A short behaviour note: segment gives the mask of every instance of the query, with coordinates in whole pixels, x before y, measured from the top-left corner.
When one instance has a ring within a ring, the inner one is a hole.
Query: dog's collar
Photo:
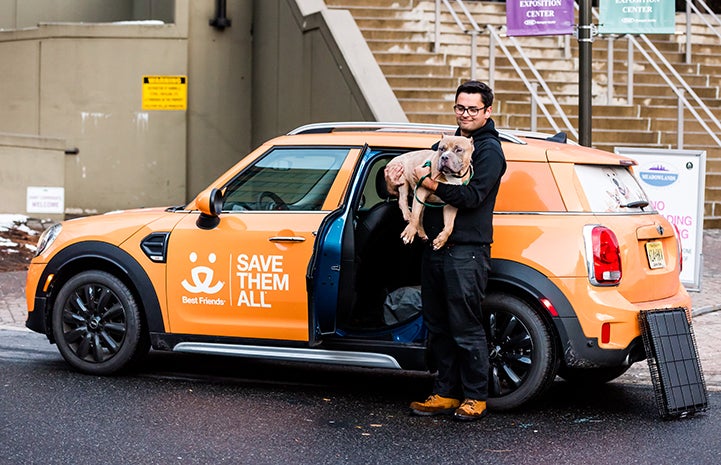
[[[459,175],[454,174],[450,174],[451,177],[458,178],[463,178],[470,173],[470,177],[469,175],[468,178],[463,184],[466,185],[473,176],[473,165],[469,163],[467,170],[463,173]]]
[[[470,180],[473,176],[474,172],[472,163],[471,165],[470,163],[467,169],[464,173],[456,175],[452,173],[448,174],[444,173],[444,175],[449,176],[460,179],[463,178],[470,173],[470,175],[463,183],[463,185],[467,185]],[[431,167],[431,161],[427,160],[421,167]],[[421,179],[421,183],[424,178],[428,176],[428,174]],[[419,183],[416,185],[420,185],[420,181]]]

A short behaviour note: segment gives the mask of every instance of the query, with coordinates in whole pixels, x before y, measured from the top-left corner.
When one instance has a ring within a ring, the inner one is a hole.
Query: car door
[[[190,213],[173,231],[168,243],[167,278],[168,323],[172,333],[282,340],[307,341],[309,337],[306,274],[319,227],[324,218],[339,205],[352,169],[348,147],[273,147],[220,188],[223,192],[223,205],[217,226],[207,231],[196,226],[199,215]]]

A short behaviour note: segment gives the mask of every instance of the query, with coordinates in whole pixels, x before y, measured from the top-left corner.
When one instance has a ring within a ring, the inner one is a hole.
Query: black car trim
[[[40,286],[35,292],[35,309],[30,313],[26,326],[30,329],[47,334],[52,341],[49,318],[53,303],[52,298],[55,290],[66,281],[71,275],[88,268],[81,267],[81,262],[92,261],[103,263],[121,272],[118,276],[121,280],[128,281],[139,297],[139,303],[144,309],[149,331],[154,332],[165,332],[165,327],[159,303],[152,282],[141,265],[127,252],[114,245],[99,241],[87,241],[73,244],[58,252],[45,267],[38,283],[44,283],[49,275],[55,275],[49,291],[45,293]]]
[[[598,348],[598,339],[586,337],[583,331],[573,306],[560,289],[547,277],[533,268],[520,263],[502,259],[492,259],[491,272],[489,276],[488,292],[499,291],[505,291],[515,295],[520,291],[526,299],[532,299],[538,308],[544,308],[539,299],[547,297],[552,303],[559,316],[555,317],[545,311],[542,316],[553,323],[563,354],[565,364],[570,367],[586,368],[608,366],[617,366],[627,361],[634,362],[646,358],[638,353],[638,344],[632,343],[626,348],[617,350]]]

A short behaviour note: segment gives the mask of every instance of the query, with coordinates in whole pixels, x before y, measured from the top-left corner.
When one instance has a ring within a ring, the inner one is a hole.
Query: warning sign
[[[187,76],[143,76],[142,91],[142,110],[187,110]]]

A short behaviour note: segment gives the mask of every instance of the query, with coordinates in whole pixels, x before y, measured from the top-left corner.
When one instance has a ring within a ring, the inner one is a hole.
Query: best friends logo
[[[664,187],[672,184],[677,181],[679,175],[673,168],[662,163],[655,163],[644,168],[639,173],[639,178],[647,184],[656,187]]]
[[[284,271],[284,259],[282,255],[239,254],[236,258],[234,277],[230,275],[230,288],[219,297],[207,297],[203,295],[189,296],[181,296],[184,304],[218,305],[224,306],[228,297],[239,307],[260,308],[272,308],[268,293],[279,291],[289,291],[290,287],[289,275]],[[209,253],[207,261],[210,266],[198,263],[199,257],[196,252],[191,252],[189,256],[190,263],[194,265],[190,270],[190,279],[185,279],[180,283],[186,291],[192,294],[204,294],[208,296],[218,294],[225,286],[225,282],[216,277],[217,257],[214,253]]]

